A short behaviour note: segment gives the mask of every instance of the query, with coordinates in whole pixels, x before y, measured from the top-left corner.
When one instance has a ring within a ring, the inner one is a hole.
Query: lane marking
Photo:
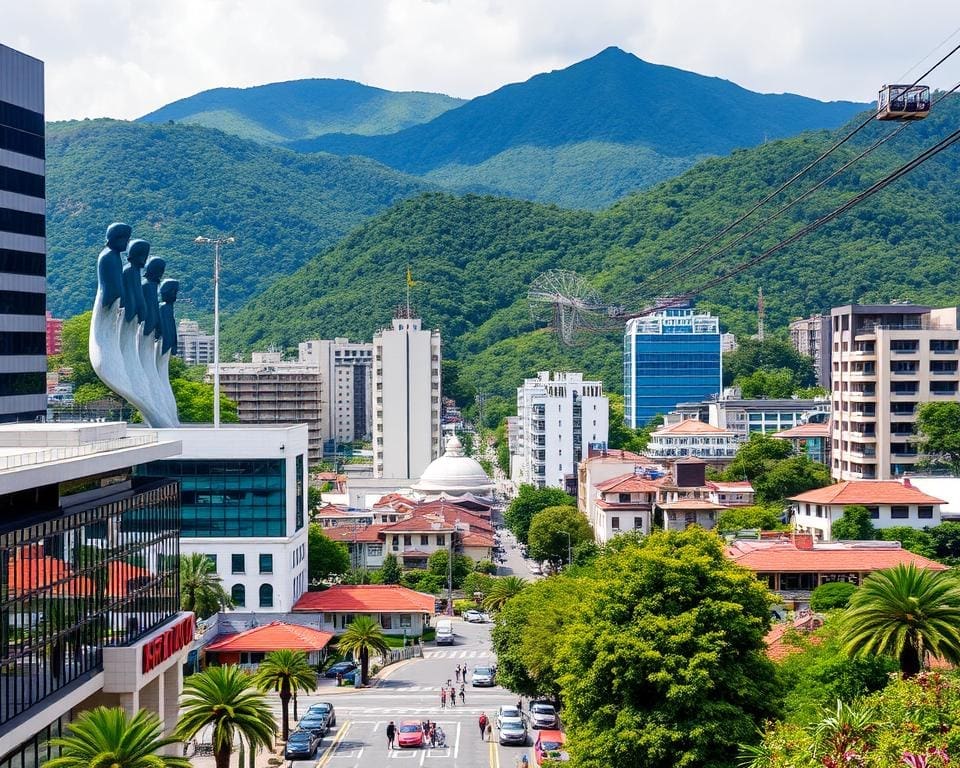
[[[456,727],[456,731],[454,753],[454,760],[458,759],[461,733],[461,722],[457,721]]]
[[[345,736],[351,725],[351,721],[347,720],[340,728],[338,732],[329,745],[324,753],[316,764],[316,768],[324,768],[329,762],[333,752],[336,747]]]

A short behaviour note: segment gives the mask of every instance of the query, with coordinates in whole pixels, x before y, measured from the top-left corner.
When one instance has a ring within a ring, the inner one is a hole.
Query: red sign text
[[[145,643],[142,648],[142,672],[145,674],[194,641],[195,620],[192,614],[153,639]]]

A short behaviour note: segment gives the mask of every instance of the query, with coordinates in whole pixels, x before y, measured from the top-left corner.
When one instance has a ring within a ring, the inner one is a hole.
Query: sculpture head
[[[162,257],[152,256],[147,260],[144,270],[144,275],[147,280],[151,282],[159,282],[163,275],[165,270],[165,261]]]
[[[106,237],[106,245],[114,250],[121,251],[125,251],[133,230],[128,224],[114,222],[107,228]]]
[[[160,285],[160,292],[161,300],[166,303],[171,304],[176,301],[177,294],[179,287],[179,281],[175,279],[165,279]]]
[[[130,241],[127,250],[127,259],[130,264],[138,268],[143,269],[149,255],[150,245],[147,241],[140,239],[135,239]]]

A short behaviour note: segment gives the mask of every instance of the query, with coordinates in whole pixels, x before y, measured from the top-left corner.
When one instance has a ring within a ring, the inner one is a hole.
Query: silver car
[[[477,687],[491,687],[495,685],[495,670],[491,667],[476,667],[473,672],[471,682],[472,686]]]
[[[528,733],[525,720],[521,717],[505,717],[500,720],[499,727],[499,744],[504,745],[512,744],[526,746],[528,742]]]
[[[530,707],[530,717],[533,728],[539,729],[543,728],[552,729],[559,727],[557,713],[553,705],[545,702],[533,702]]]

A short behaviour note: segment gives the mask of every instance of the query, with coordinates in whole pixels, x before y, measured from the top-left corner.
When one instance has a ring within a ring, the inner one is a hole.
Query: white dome
[[[412,486],[414,490],[432,496],[444,493],[455,496],[470,493],[477,495],[486,495],[494,490],[495,485],[477,461],[464,455],[462,444],[456,436],[452,436],[447,441],[444,454],[429,464],[418,482]]]

